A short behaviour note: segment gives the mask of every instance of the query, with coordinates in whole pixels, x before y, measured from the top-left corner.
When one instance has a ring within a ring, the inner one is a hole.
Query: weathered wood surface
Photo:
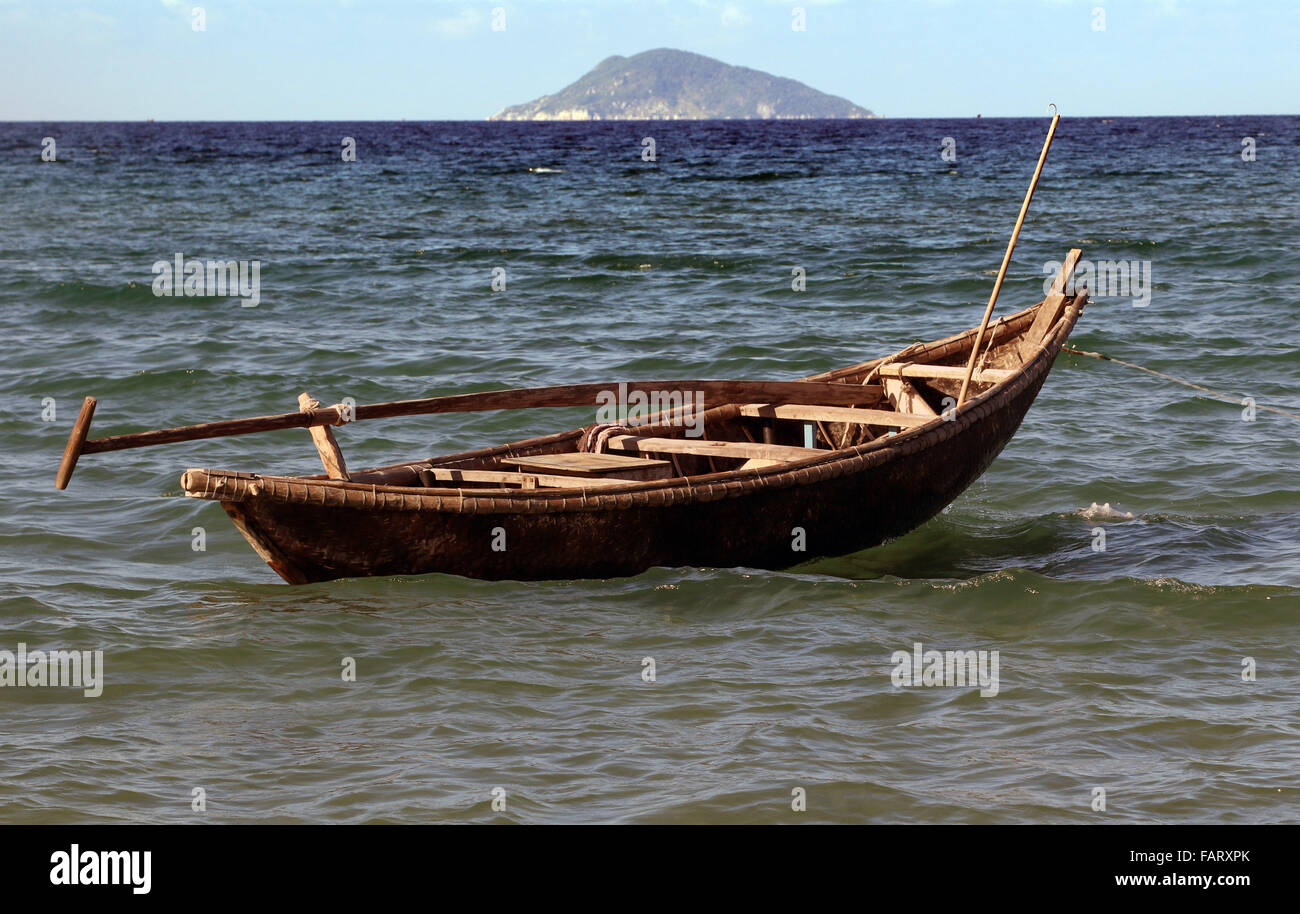
[[[1038,390],[1048,366],[1040,364],[1034,376],[947,422],[938,422],[869,444],[866,453],[820,451],[827,457],[847,455],[815,471],[785,470],[786,464],[744,469],[702,478],[639,483],[583,480],[600,488],[475,491],[467,489],[432,496],[404,487],[379,487],[326,480],[257,480],[258,492],[233,487],[223,504],[238,499],[244,535],[270,542],[291,562],[271,565],[285,579],[296,583],[354,576],[448,573],[476,578],[520,580],[599,578],[633,575],[655,566],[784,568],[816,557],[848,554],[908,532],[937,513],[978,477],[1011,437]],[[797,526],[807,530],[807,552],[791,550],[791,530]],[[497,528],[507,531],[509,549],[498,552],[488,547]]]
[[[587,477],[648,478],[662,478],[671,468],[671,461],[604,453],[570,452],[522,457],[507,457],[500,460],[502,464],[519,467],[523,470]]]
[[[56,489],[65,489],[76,467],[80,455],[85,452],[86,437],[95,411],[97,400],[92,397],[86,397],[73,426],[56,475]]]
[[[330,427],[322,425],[309,427],[309,431],[328,476],[333,479],[349,480],[343,455]],[[321,404],[304,391],[298,398],[300,411],[309,413],[320,408]]]
[[[441,483],[450,483],[452,487],[461,482],[482,483],[493,483],[505,486],[517,486],[525,488],[545,487],[560,488],[586,488],[620,484],[617,480],[612,481],[596,478],[538,473],[526,473],[517,471],[461,469],[434,467],[421,467],[417,472],[422,484],[429,486],[437,486]]]
[[[1081,249],[1071,249],[1066,257],[1047,297],[1040,305],[1034,321],[1029,330],[1018,343],[1018,350],[1022,359],[1027,359],[1040,346],[1042,341],[1061,315],[1067,299],[1066,290],[1075,271],[1082,253]]]
[[[887,397],[898,411],[915,414],[929,421],[939,415],[911,384],[901,377],[886,377],[883,382]]]
[[[706,403],[712,405],[761,399],[767,402],[818,402],[833,405],[850,405],[878,402],[882,388],[829,382],[797,381],[689,380],[610,382],[490,391],[356,406],[351,417],[357,421],[430,414],[539,408],[594,407],[603,405],[598,399],[616,391],[690,391],[702,394]],[[118,435],[86,441],[81,453],[94,453],[295,428],[341,424],[346,418],[342,407],[332,406],[305,412],[288,413],[229,420]]]
[[[643,437],[625,435],[609,437],[607,446],[620,450],[648,453],[674,453],[717,457],[762,458],[786,461],[800,460],[826,453],[816,449],[749,442],[718,441],[699,439]]]
[[[930,416],[907,410],[892,411],[873,409],[854,409],[839,407],[827,407],[802,404],[774,405],[768,404],[745,404],[740,407],[741,416],[884,426],[889,427],[908,428],[926,424],[933,416],[933,411]]]
[[[818,556],[843,555],[906,533],[934,515],[979,476],[1011,438],[1046,377],[1087,296],[1071,298],[1041,347],[1009,378],[953,412],[951,421],[934,421],[839,451],[787,448],[793,454],[723,461],[724,471],[684,478],[633,482],[557,475],[566,487],[523,488],[512,480],[522,475],[485,469],[504,457],[571,451],[584,428],[352,474],[365,482],[191,470],[181,481],[187,495],[220,501],[276,572],[293,583],[351,576],[441,572],[490,579],[596,578],[635,574],[653,566],[786,567]],[[974,330],[909,348],[907,356],[918,362],[953,362],[969,353]],[[711,414],[707,427],[740,439],[740,404],[766,403],[765,397],[739,398]],[[1027,308],[1006,321],[1012,335],[998,338],[995,353],[1006,354],[1031,327],[1036,311]],[[858,383],[881,362],[877,360],[833,375]],[[807,531],[807,552],[793,552],[789,539],[795,525]],[[508,530],[509,548],[498,552],[487,547],[498,528]],[[443,489],[421,481],[419,469],[449,477]],[[680,431],[658,428],[631,438],[677,435]],[[498,472],[481,480],[493,488],[470,488],[474,475]],[[740,441],[693,442],[708,447],[740,445]],[[797,398],[786,405],[816,405]]]
[[[884,377],[912,378],[923,380],[929,379],[964,380],[966,370],[960,366],[949,366],[921,364],[906,362],[881,365],[880,374]],[[1014,374],[1014,370],[1006,369],[984,369],[975,373],[972,378],[973,382],[992,384],[1004,380]]]

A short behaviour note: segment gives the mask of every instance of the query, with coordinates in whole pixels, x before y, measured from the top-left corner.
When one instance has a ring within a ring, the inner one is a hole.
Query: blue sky
[[[562,88],[607,56],[669,46],[797,79],[891,117],[1039,116],[1051,100],[1068,116],[1296,113],[1300,103],[1300,0],[840,0],[487,0],[79,0],[0,0],[0,120],[480,119],[502,108]],[[806,9],[806,31],[791,29],[795,6]],[[203,7],[205,30],[194,31],[193,7]],[[505,29],[492,29],[496,8],[504,9]]]

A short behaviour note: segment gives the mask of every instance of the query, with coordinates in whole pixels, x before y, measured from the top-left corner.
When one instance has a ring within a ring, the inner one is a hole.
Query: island
[[[872,118],[878,115],[841,97],[825,94],[797,81],[745,67],[731,65],[703,55],[661,47],[628,57],[617,55],[606,58],[585,75],[557,93],[505,108],[487,119],[503,121],[709,119],[823,119]]]

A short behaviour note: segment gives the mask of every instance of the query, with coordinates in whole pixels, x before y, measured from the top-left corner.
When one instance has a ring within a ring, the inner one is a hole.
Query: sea
[[[1213,394],[1114,363],[1064,352],[1011,444],[945,514],[881,547],[779,570],[660,567],[629,579],[514,583],[429,575],[286,586],[258,558],[215,503],[183,497],[178,478],[188,466],[288,474],[321,472],[311,438],[301,429],[84,456],[67,491],[55,491],[54,474],[83,396],[99,398],[91,436],[290,411],[304,390],[324,403],[381,401],[520,386],[652,378],[797,378],[973,327],[981,317],[1048,127],[1047,118],[774,122],[0,123],[0,823],[1243,823],[1300,821],[1300,420],[1265,408],[1300,413],[1300,117],[1062,118],[994,314],[1030,306],[1071,247],[1094,266],[1093,295],[1070,344],[1201,385]],[[534,410],[358,422],[336,430],[350,468],[373,467],[591,423],[583,410]],[[170,294],[160,278],[177,259],[243,263],[250,294]],[[976,651],[997,685],[963,684],[924,658]],[[52,651],[79,651],[91,688],[31,675]]]

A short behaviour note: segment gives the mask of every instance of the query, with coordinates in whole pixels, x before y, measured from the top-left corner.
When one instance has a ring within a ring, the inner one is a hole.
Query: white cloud
[[[464,8],[456,17],[449,17],[433,20],[432,25],[433,30],[444,37],[453,38],[463,38],[480,25],[481,16],[478,10],[470,8]]]
[[[733,29],[742,28],[751,21],[750,15],[737,5],[733,3],[726,3],[722,9],[721,14],[721,23],[724,28]]]

